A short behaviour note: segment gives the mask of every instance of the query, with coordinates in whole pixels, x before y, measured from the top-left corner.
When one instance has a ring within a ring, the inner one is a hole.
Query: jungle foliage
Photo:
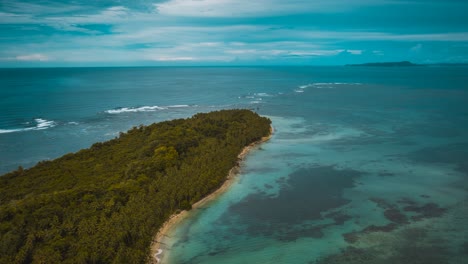
[[[223,110],[214,112],[197,114],[190,118],[173,120],[134,128],[110,141],[94,144],[90,148],[66,155],[51,161],[43,161],[29,169],[19,169],[0,177],[0,263],[144,263],[148,261],[151,242],[157,231],[169,216],[182,209],[190,209],[193,204],[218,188],[224,181],[230,169],[236,165],[242,148],[270,133],[270,120],[247,110]]]

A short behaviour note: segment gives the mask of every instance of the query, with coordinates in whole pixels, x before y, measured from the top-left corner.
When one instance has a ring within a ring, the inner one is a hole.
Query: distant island
[[[347,64],[344,66],[359,67],[401,67],[418,66],[422,66],[422,64],[415,64],[409,61],[401,61],[399,62],[383,62],[379,63],[375,62],[371,63],[355,64]]]
[[[409,61],[400,61],[398,62],[376,62],[357,64],[347,64],[344,66],[351,67],[403,67],[424,66],[430,66],[451,67],[464,66],[468,66],[468,63],[438,63],[420,64],[416,64]]]
[[[231,170],[240,164],[238,154],[255,142],[259,142],[271,134],[271,121],[248,110],[224,110],[197,114],[190,118],[173,120],[134,128],[116,138],[64,156],[51,161],[44,161],[29,169],[20,168],[0,177],[0,263],[146,263],[151,261],[150,248],[156,233],[171,216],[183,210],[190,210],[194,204],[222,186]]]

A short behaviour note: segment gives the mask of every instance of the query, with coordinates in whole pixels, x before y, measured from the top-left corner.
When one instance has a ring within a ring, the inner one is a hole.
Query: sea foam
[[[166,110],[172,108],[181,108],[190,107],[190,105],[181,104],[179,105],[159,106],[151,106],[131,107],[121,107],[104,111],[105,113],[112,114],[130,113],[145,112],[152,112],[162,110]]]
[[[271,97],[274,95],[262,92],[260,93],[254,93],[255,96],[262,97]]]
[[[143,106],[141,107],[124,107],[108,110],[105,111],[106,113],[111,114],[129,113],[134,112],[132,113],[139,112],[150,112],[154,111],[168,109],[163,107],[157,106]]]
[[[171,106],[167,106],[167,108],[180,108],[191,107],[188,105],[169,105]]]
[[[362,85],[362,83],[351,83],[333,82],[329,82],[327,83],[311,83],[303,85],[298,86],[298,88],[300,88],[297,90],[294,91],[298,92],[302,91],[300,90],[299,89],[316,88],[319,89],[331,89],[341,85]]]
[[[19,132],[29,131],[36,130],[42,130],[50,128],[56,126],[57,124],[56,122],[40,118],[35,118],[37,119],[34,119],[35,126],[33,127],[20,128],[12,129],[0,129],[0,134],[10,133]]]

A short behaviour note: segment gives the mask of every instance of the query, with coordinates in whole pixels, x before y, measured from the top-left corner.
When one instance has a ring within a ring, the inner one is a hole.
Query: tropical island
[[[190,118],[180,119],[136,127],[110,141],[94,144],[90,148],[71,153],[54,160],[41,162],[29,169],[19,168],[0,177],[0,263],[146,263],[151,261],[150,248],[154,236],[171,216],[183,210],[190,210],[194,204],[222,186],[232,168],[239,165],[239,153],[254,142],[258,142],[271,134],[271,121],[248,110],[224,110],[197,114]]]

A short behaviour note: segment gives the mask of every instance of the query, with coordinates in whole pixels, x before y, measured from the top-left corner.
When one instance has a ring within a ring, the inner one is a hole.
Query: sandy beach
[[[269,140],[272,136],[274,132],[273,127],[270,127],[270,134],[267,136],[243,148],[241,152],[238,156],[239,161],[236,166],[232,168],[229,172],[227,177],[224,183],[216,190],[191,206],[193,211],[205,205],[211,201],[215,200],[218,196],[224,193],[234,182],[235,177],[237,176],[240,170],[242,162],[246,156],[252,149],[261,144]],[[164,241],[165,237],[170,231],[173,228],[181,221],[190,215],[190,211],[184,210],[177,214],[172,215],[163,225],[159,230],[155,237],[151,246],[151,258],[149,262],[151,264],[161,263],[161,258],[164,253],[165,247]]]

